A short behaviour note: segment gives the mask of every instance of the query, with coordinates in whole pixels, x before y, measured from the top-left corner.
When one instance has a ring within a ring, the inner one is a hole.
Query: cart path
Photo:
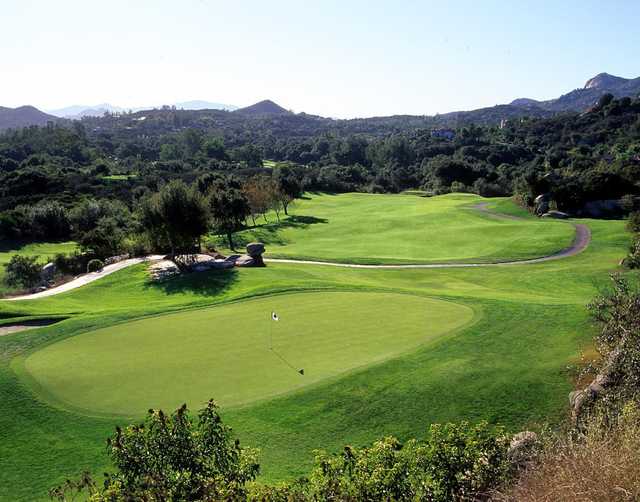
[[[591,240],[591,232],[587,225],[576,223],[571,223],[576,231],[575,238],[570,246],[553,254],[536,258],[507,261],[497,261],[481,263],[459,263],[401,264],[360,264],[325,261],[286,259],[267,258],[263,260],[268,263],[274,263],[327,266],[362,269],[432,269],[455,268],[488,267],[521,265],[534,264],[571,257],[580,253],[587,248]],[[99,272],[90,273],[79,276],[64,284],[41,292],[8,298],[5,301],[30,300],[48,297],[72,290],[97,280],[129,266],[145,262],[163,259],[163,255],[150,255],[145,257],[128,259],[105,267]],[[487,207],[488,203],[480,203],[471,207],[493,217],[519,220],[521,217],[493,212]]]

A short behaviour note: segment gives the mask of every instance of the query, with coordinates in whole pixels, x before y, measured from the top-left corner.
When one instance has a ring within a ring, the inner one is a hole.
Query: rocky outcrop
[[[254,258],[248,255],[240,255],[235,261],[235,266],[240,267],[249,267],[256,266],[256,262]]]
[[[600,372],[588,386],[581,390],[572,391],[569,395],[569,399],[571,410],[572,421],[575,426],[579,425],[583,416],[585,415],[597,399],[603,395],[610,388],[615,385],[616,381],[615,376],[622,350],[618,347],[609,353],[607,359]]]
[[[507,451],[507,457],[512,466],[516,468],[522,468],[533,458],[538,441],[538,437],[535,432],[527,431],[523,431],[513,436]]]
[[[151,264],[149,268],[149,271],[153,280],[162,280],[170,278],[180,274],[180,270],[176,264],[170,260],[164,259]]]

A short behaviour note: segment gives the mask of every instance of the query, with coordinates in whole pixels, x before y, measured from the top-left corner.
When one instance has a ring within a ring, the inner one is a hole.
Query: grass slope
[[[307,291],[389,293],[448,300],[475,310],[478,322],[397,355],[273,398],[224,409],[224,416],[245,444],[262,448],[263,479],[275,480],[302,474],[312,461],[312,449],[323,447],[337,451],[345,444],[362,444],[382,435],[395,434],[402,438],[423,436],[429,422],[486,419],[515,430],[563,416],[572,380],[568,368],[592,335],[585,304],[598,292],[625,253],[630,240],[622,221],[584,221],[591,229],[594,240],[582,254],[566,259],[532,265],[464,269],[386,270],[337,269],[333,267],[275,264],[263,269],[243,269],[186,276],[163,284],[149,283],[144,264],[133,267],[71,292],[35,301],[0,304],[0,315],[71,315],[69,319],[52,326],[0,338],[0,500],[45,500],[47,487],[85,469],[98,473],[107,468],[103,441],[123,419],[91,417],[52,406],[32,392],[31,385],[20,372],[20,359],[57,341],[83,339],[81,334],[99,330],[144,316],[176,312],[249,299]],[[515,211],[508,201],[495,201],[503,207]]]
[[[361,263],[419,263],[442,262],[503,261],[544,256],[569,246],[574,236],[574,229],[565,223],[556,221],[546,222],[535,219],[520,221],[491,217],[471,207],[479,202],[496,201],[469,194],[453,194],[432,198],[412,196],[395,196],[353,193],[340,195],[312,194],[297,202],[290,215],[277,224],[274,214],[267,215],[271,222],[240,233],[237,237],[238,245],[255,240],[267,243],[267,256]],[[219,239],[218,244],[224,246],[224,241]]]

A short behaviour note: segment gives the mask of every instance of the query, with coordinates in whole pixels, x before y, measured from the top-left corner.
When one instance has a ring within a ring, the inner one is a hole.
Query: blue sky
[[[640,76],[640,1],[573,1],[331,1],[175,0],[43,1],[23,0],[0,6],[0,47],[2,58],[0,81],[0,106],[32,104],[45,110],[75,104],[110,103],[123,106],[140,106],[200,99],[244,106],[268,97],[291,110],[337,117],[349,117],[398,114],[432,114],[504,103],[519,97],[547,99],[582,86],[587,79],[602,71],[629,78]]]

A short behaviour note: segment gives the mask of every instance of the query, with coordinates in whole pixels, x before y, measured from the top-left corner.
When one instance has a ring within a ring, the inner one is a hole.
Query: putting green
[[[47,346],[27,357],[23,365],[45,397],[64,406],[99,414],[136,416],[151,408],[173,409],[185,401],[194,409],[211,397],[227,408],[291,391],[358,367],[387,359],[444,335],[472,320],[475,312],[469,307],[449,302],[404,294],[339,292],[316,292],[282,295],[228,304],[212,308],[143,319],[78,335]],[[278,322],[270,320],[272,310],[281,316]],[[271,329],[274,350],[268,349]],[[304,377],[296,372],[304,367]]]

